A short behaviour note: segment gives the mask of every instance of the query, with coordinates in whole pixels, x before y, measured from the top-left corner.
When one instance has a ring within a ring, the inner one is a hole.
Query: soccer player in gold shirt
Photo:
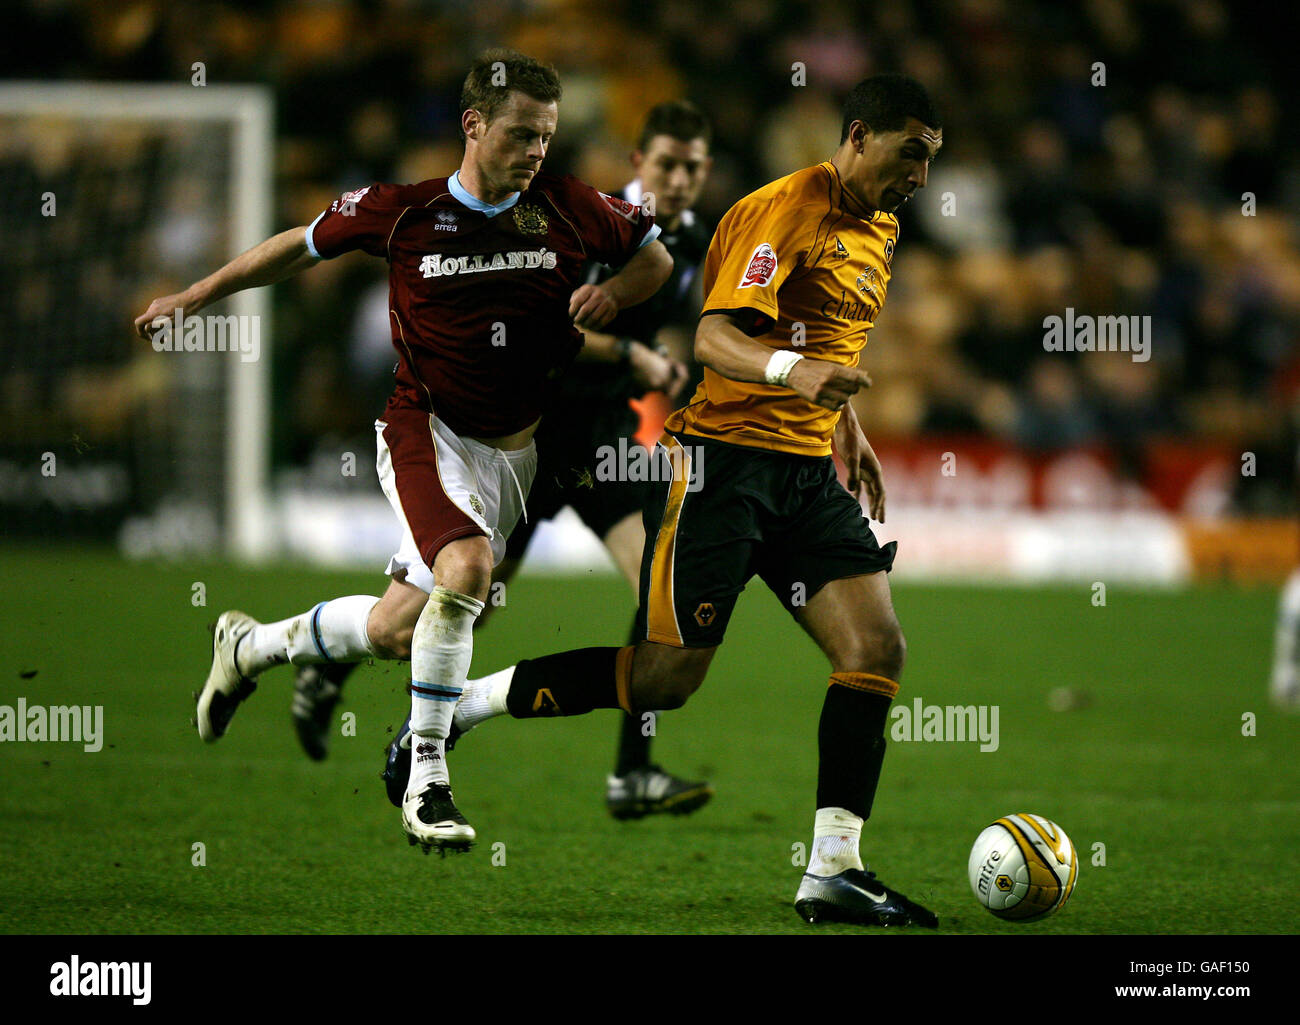
[[[702,683],[741,590],[758,574],[825,654],[832,666],[818,732],[819,768],[812,858],[795,899],[796,911],[809,922],[831,919],[871,925],[937,925],[937,917],[866,872],[858,850],[861,827],[871,811],[883,759],[888,708],[897,691],[906,648],[886,583],[896,544],[878,545],[857,497],[865,485],[870,515],[884,521],[885,494],[880,467],[848,400],[871,381],[859,364],[869,331],[886,297],[899,228],[895,213],[926,182],[930,163],[943,143],[939,118],[923,86],[903,76],[878,76],[858,83],[845,102],[841,143],[830,160],[775,181],[736,203],[719,225],[705,261],[704,304],[694,344],[705,377],[690,403],[670,416],[657,450],[661,482],[645,510],[646,542],[641,575],[640,641],[635,647],[582,649],[530,660],[468,684],[454,715],[452,739],[496,714],[525,718],[581,714],[603,706],[635,713],[680,707]],[[838,483],[831,455],[833,444],[848,467],[848,491]]]

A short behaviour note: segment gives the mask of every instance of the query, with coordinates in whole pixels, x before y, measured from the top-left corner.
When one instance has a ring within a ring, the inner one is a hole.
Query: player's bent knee
[[[894,669],[890,678],[896,679],[901,672],[906,658],[906,640],[899,626],[895,624],[881,639],[881,661]]]
[[[415,602],[408,602],[387,606],[383,600],[374,607],[367,623],[367,635],[377,657],[387,660],[406,661],[410,659],[414,629],[423,605]]]
[[[638,649],[633,672],[632,700],[638,711],[668,711],[683,707],[689,698],[703,683],[714,649],[680,649],[657,645],[644,645]]]
[[[451,542],[439,551],[434,561],[434,575],[439,586],[483,601],[487,597],[490,589],[493,567],[493,558],[491,548],[486,538],[475,536]]]
[[[897,622],[857,631],[847,639],[845,648],[832,659],[836,672],[862,672],[885,677],[897,681],[901,674],[906,656],[906,640]]]
[[[638,705],[642,705],[646,711],[668,711],[682,708],[698,686],[692,687],[685,686],[679,681],[657,681],[653,687],[639,695]]]
[[[385,626],[370,632],[370,640],[377,656],[387,660],[409,661],[414,628],[405,626]]]

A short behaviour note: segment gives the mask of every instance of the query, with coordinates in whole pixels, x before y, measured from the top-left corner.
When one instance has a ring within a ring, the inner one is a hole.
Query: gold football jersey
[[[894,215],[879,211],[865,220],[843,208],[844,193],[837,170],[829,160],[773,182],[736,203],[721,220],[706,256],[703,281],[705,300],[701,314],[735,313],[756,340],[776,350],[787,350],[856,368],[868,334],[885,300],[899,227]],[[831,437],[840,415],[801,398],[788,387],[732,381],[705,367],[704,378],[689,404],[668,416],[667,430],[717,438],[731,443],[798,454],[824,456],[831,453]]]

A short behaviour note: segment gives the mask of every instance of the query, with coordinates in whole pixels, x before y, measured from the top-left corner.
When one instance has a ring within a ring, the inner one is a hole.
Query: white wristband
[[[777,351],[770,358],[765,369],[765,382],[771,385],[786,386],[790,371],[797,362],[804,358],[802,354],[789,351]]]

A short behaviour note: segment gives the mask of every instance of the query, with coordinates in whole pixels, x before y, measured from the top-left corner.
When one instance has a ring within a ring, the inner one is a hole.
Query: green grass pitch
[[[189,720],[210,660],[207,624],[228,606],[273,620],[335,595],[379,592],[379,574],[127,563],[104,551],[9,549],[0,554],[5,584],[0,591],[0,703],[103,705],[105,746],[98,754],[67,743],[0,744],[0,932],[13,933],[387,933],[421,928],[462,933],[836,933],[852,927],[804,925],[791,907],[814,814],[816,724],[828,672],[819,654],[756,580],[744,597],[706,684],[685,709],[663,716],[654,753],[671,770],[710,777],[718,794],[695,816],[616,823],[603,810],[603,787],[615,747],[615,712],[561,721],[491,721],[465,739],[452,756],[453,786],[480,839],[470,854],[438,860],[409,847],[378,779],[383,747],[406,707],[404,666],[380,663],[354,676],[340,711],[355,714],[355,737],[334,735],[330,760],[312,764],[300,752],[290,724],[291,671],[269,672],[220,744],[202,745]],[[1267,589],[1109,590],[1106,607],[1093,607],[1091,588],[1013,589],[897,585],[894,598],[910,647],[899,703],[998,705],[999,749],[982,753],[976,743],[892,743],[862,852],[884,880],[935,909],[945,933],[1291,933],[1299,883],[1288,867],[1300,841],[1300,720],[1270,710],[1265,692],[1276,595]],[[1059,821],[1081,852],[1078,888],[1059,915],[1031,926],[999,922],[974,903],[965,864],[975,834],[998,815],[1034,811]],[[494,622],[477,636],[474,676],[535,654],[624,640],[633,600],[621,580],[591,575],[579,579],[519,578]],[[1053,712],[1046,695],[1062,685],[1087,693],[1086,707]],[[191,603],[196,582],[206,589],[206,608]],[[1243,735],[1244,714],[1255,714],[1254,736]]]

